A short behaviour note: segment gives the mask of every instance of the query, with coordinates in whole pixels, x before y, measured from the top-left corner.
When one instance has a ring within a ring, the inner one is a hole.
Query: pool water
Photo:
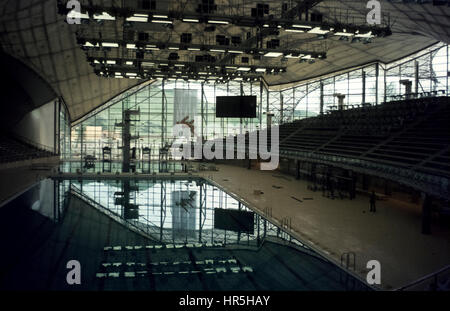
[[[153,180],[126,179],[108,180],[44,180],[15,199],[0,208],[0,238],[4,251],[0,259],[0,289],[52,290],[371,290],[366,285],[320,256],[260,215],[218,187],[198,178],[184,178],[177,179]],[[65,266],[69,260],[77,260],[81,266],[81,285],[67,285],[66,277],[69,270]]]

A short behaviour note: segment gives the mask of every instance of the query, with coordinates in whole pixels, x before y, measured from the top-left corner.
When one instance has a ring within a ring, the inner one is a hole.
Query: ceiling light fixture
[[[303,25],[295,24],[291,26],[295,28],[300,28],[311,29],[312,27],[307,25]]]
[[[209,20],[208,23],[215,24],[223,24],[228,25],[229,23],[228,21],[214,20]]]
[[[184,22],[199,23],[199,20],[197,19],[187,18],[183,18],[182,21]]]
[[[118,43],[106,42],[102,42],[102,46],[105,47],[119,47],[119,44]]]
[[[152,19],[152,23],[156,23],[167,24],[172,24],[173,22],[169,20],[158,20]]]
[[[296,29],[285,29],[286,32],[291,32],[302,33],[306,32],[304,30]]]
[[[133,16],[126,18],[126,21],[129,22],[148,22],[148,15],[146,14],[134,14]]]
[[[262,56],[269,57],[278,57],[283,55],[283,53],[279,52],[268,52]]]

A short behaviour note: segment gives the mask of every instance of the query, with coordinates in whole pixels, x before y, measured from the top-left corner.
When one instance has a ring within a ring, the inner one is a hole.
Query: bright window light
[[[133,76],[131,77],[137,76],[137,73],[126,73],[126,76]]]
[[[200,49],[198,48],[188,48],[189,51],[200,51]]]
[[[249,71],[252,69],[249,67],[240,67],[236,69],[239,71]]]
[[[258,68],[254,71],[259,72],[261,72],[265,73],[266,71],[266,69],[264,68]]]
[[[230,53],[237,54],[242,54],[245,52],[242,51],[232,50],[227,51]]]
[[[133,61],[126,61],[126,65],[133,65]]]
[[[179,47],[168,47],[169,50],[179,50]]]
[[[210,49],[211,52],[216,52],[225,53],[225,50],[219,49]]]
[[[116,61],[114,60],[108,60],[107,59],[106,64],[116,64]]]
[[[283,55],[283,53],[279,52],[269,52],[263,55],[266,57],[278,57]]]
[[[166,15],[153,15],[154,18],[168,18],[168,16]]]
[[[136,47],[136,45],[134,44],[126,44],[126,48],[131,49],[135,49]]]

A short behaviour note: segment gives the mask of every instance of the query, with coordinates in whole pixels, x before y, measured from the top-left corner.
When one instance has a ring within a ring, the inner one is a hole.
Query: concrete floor
[[[218,172],[202,172],[198,174],[219,184],[230,193],[234,193],[249,203],[250,207],[264,213],[271,209],[271,215],[275,222],[281,224],[284,218],[290,219],[292,234],[296,237],[317,249],[323,254],[339,263],[342,252],[354,252],[356,256],[356,272],[365,280],[368,270],[365,266],[369,260],[378,260],[381,264],[381,289],[393,289],[410,283],[449,264],[450,264],[450,230],[441,228],[430,235],[421,235],[421,219],[419,206],[390,199],[377,202],[377,213],[369,213],[369,198],[358,194],[355,200],[333,200],[322,196],[322,191],[314,192],[307,189],[307,182],[272,171],[249,170],[244,168],[227,165],[217,165]],[[256,196],[253,190],[259,190],[264,193]],[[313,200],[303,200],[304,198],[313,198]],[[301,203],[292,196],[303,201]]]
[[[377,213],[369,213],[369,200],[367,196],[360,195],[354,200],[332,200],[322,196],[322,192],[313,192],[307,189],[307,182],[273,171],[248,170],[240,167],[228,165],[217,165],[218,171],[206,171],[193,174],[210,179],[224,188],[227,192],[235,194],[249,203],[249,206],[264,215],[270,209],[270,216],[278,225],[287,219],[291,224],[291,234],[339,264],[341,255],[346,252],[354,252],[356,256],[356,272],[365,280],[368,270],[365,266],[369,260],[378,260],[381,264],[381,289],[393,289],[410,283],[445,266],[450,264],[450,229],[434,226],[432,235],[421,235],[421,225],[420,206],[391,199],[377,202]],[[11,197],[17,189],[16,185],[27,179],[30,186],[39,178],[44,177],[48,172],[39,173],[29,169],[21,169],[1,170],[1,198]],[[263,194],[255,195],[253,190],[261,190]],[[313,198],[305,201],[304,198]],[[26,184],[22,184],[22,190]]]

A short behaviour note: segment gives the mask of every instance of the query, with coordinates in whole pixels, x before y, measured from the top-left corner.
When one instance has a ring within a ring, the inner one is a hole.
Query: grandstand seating
[[[318,116],[279,125],[279,148],[281,157],[305,157],[325,158],[334,157],[345,158],[356,165],[367,164],[376,165],[383,170],[389,167],[389,173],[396,175],[396,168],[405,169],[412,173],[416,172],[447,179],[450,175],[450,97],[434,97],[410,99],[385,103],[377,106],[363,106],[348,110],[334,111]],[[235,150],[244,151],[245,146],[236,145]],[[249,150],[255,151],[255,146],[249,146]],[[271,144],[269,134],[267,144]],[[248,146],[248,135],[245,144]],[[258,143],[265,145],[264,140]]]
[[[317,117],[302,120],[280,126],[280,151],[303,151],[360,158],[392,165],[411,168],[416,167],[434,174],[445,175],[450,175],[449,159],[450,125],[450,109],[448,96],[431,98],[407,100],[386,103],[378,106],[368,107],[339,111]]]
[[[24,142],[18,140],[18,139],[7,136],[2,135],[0,138],[0,163],[5,163],[10,162],[27,160],[32,159],[52,156],[54,154],[52,152],[41,149]]]

